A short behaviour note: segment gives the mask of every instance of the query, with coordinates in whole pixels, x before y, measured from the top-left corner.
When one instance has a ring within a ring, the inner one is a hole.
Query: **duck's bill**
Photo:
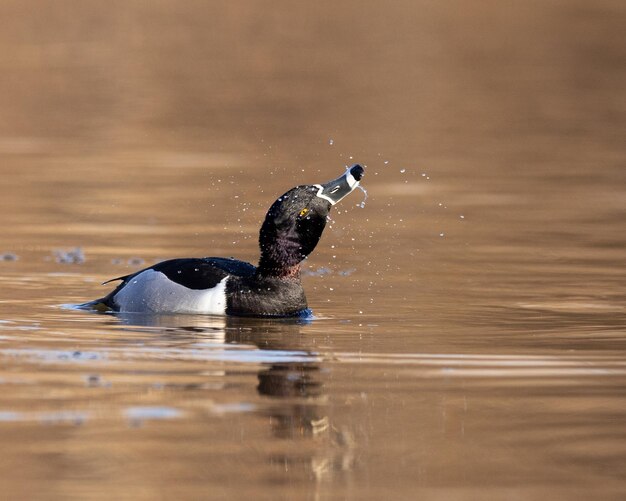
[[[359,184],[364,174],[364,170],[362,166],[356,164],[351,167],[340,177],[332,181],[322,184],[315,185],[319,188],[316,195],[328,201],[333,205],[337,203],[354,190]]]

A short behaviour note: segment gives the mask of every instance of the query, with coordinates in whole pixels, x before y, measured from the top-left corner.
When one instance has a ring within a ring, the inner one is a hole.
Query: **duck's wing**
[[[210,257],[206,258],[186,258],[167,260],[128,275],[115,278],[104,282],[104,284],[118,280],[122,281],[116,288],[103,298],[81,305],[91,309],[119,310],[119,306],[115,300],[115,296],[119,293],[133,280],[144,272],[153,271],[162,273],[169,281],[174,282],[191,290],[207,290],[217,286],[227,275],[235,275],[245,277],[252,276],[256,269],[252,264],[234,259]]]
[[[209,257],[207,258],[188,258],[168,260],[157,264],[151,267],[152,270],[160,272],[167,276],[168,279],[189,289],[198,290],[210,289],[214,287],[228,275],[246,276],[250,276],[255,273],[256,268],[252,265],[248,263],[234,259]]]
[[[126,281],[132,276],[136,274],[134,273],[132,274],[131,274],[114,278],[110,279],[107,280],[101,283],[101,285],[105,285],[115,281],[121,280],[125,282]]]

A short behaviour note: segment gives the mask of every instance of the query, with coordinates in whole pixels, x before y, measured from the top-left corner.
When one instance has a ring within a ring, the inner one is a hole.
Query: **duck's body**
[[[313,251],[321,236],[331,207],[357,187],[363,174],[363,168],[355,164],[340,178],[325,184],[298,186],[277,199],[269,209],[260,232],[261,257],[258,266],[234,259],[217,257],[172,259],[114,280],[122,280],[119,286],[104,298],[87,303],[83,307],[104,310],[144,313],[191,313],[242,316],[273,317],[290,317],[310,314],[300,278],[300,262]]]
[[[298,316],[307,314],[307,302],[299,276],[281,277],[257,275],[257,268],[249,263],[230,258],[207,257],[175,259],[162,262],[133,274],[121,278],[122,283],[106,297],[97,302],[111,310],[123,312],[152,313],[194,313],[243,316],[270,316],[275,317]]]

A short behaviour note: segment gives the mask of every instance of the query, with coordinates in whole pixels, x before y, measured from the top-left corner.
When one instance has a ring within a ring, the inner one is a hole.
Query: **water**
[[[0,246],[0,440],[4,449],[0,469],[4,495],[11,498],[446,499],[620,499],[626,495],[626,257],[622,22],[626,11],[620,3],[556,1],[506,4],[348,2],[276,6],[250,4],[131,4],[123,8],[86,2],[66,16],[59,2],[40,2],[36,11],[16,1],[0,6],[0,64],[6,77],[0,81],[0,206],[4,230]],[[369,166],[362,183],[369,196],[363,209],[357,192],[336,206],[320,245],[305,264],[304,284],[315,321],[268,321],[188,316],[101,315],[66,307],[104,295],[113,286],[100,283],[166,258],[217,255],[256,261],[259,223],[275,198],[297,184],[322,182],[337,176],[350,157]]]
[[[366,189],[361,185],[360,184],[357,188],[363,193],[363,198],[361,202],[355,205],[361,208],[365,208],[365,204],[367,200],[368,194]]]

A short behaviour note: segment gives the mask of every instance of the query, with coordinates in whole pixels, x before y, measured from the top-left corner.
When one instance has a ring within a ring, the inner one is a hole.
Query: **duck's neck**
[[[300,280],[301,269],[300,262],[292,266],[279,266],[266,263],[262,258],[256,271],[256,275],[260,278],[275,278],[289,280]]]

